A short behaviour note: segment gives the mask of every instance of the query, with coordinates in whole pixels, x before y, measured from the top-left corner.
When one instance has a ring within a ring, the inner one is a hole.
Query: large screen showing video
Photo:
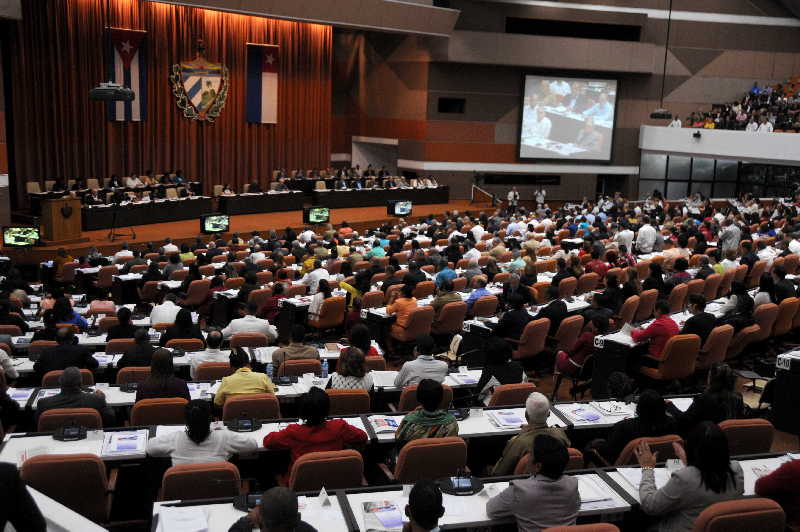
[[[609,161],[611,157],[617,94],[617,80],[577,78],[535,75],[525,75],[520,135],[519,156],[523,159],[557,159]]]

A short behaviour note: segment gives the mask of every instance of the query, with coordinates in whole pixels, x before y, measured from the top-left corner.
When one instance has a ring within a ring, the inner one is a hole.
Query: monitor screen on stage
[[[215,214],[208,214],[201,216],[201,232],[205,234],[220,233],[228,232],[230,223],[230,215],[214,213]]]
[[[316,224],[327,223],[330,218],[330,211],[328,207],[313,206],[311,207],[305,207],[303,211],[303,223],[310,224]]]
[[[389,200],[387,208],[387,214],[390,216],[399,216],[397,217],[407,216],[411,215],[412,211],[412,201],[394,200]]]
[[[32,246],[37,244],[40,239],[40,232],[38,227],[26,226],[16,226],[12,227],[4,227],[3,232],[3,246]]]
[[[519,158],[524,159],[550,159],[575,160],[610,161],[611,155],[617,97],[617,81],[609,79],[574,78],[557,76],[525,75],[519,146]]]

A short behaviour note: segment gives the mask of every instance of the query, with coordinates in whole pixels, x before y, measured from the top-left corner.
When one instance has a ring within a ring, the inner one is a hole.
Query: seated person
[[[223,340],[222,333],[218,330],[211,330],[206,337],[206,349],[198,353],[193,353],[190,368],[190,375],[193,380],[197,378],[197,368],[202,364],[208,362],[228,362],[229,358],[228,353],[220,350]]]
[[[800,460],[796,459],[784,463],[773,472],[756,480],[755,487],[755,494],[762,497],[768,497],[779,503],[785,511],[787,520],[787,526],[796,528],[800,523]]]
[[[523,300],[524,304],[529,304],[533,302],[531,291],[528,286],[522,284],[520,276],[516,273],[512,273],[509,278],[508,282],[503,284],[503,289],[501,299],[503,302],[508,303],[509,299],[512,295],[519,295]]]
[[[445,361],[436,360],[433,355],[435,347],[435,343],[432,337],[428,335],[424,335],[417,338],[414,350],[415,359],[404,363],[397,375],[394,382],[395,386],[399,388],[419,383],[422,379],[432,379],[439,383],[443,382],[448,373],[448,365]]]
[[[140,367],[150,366],[155,348],[151,345],[148,330],[144,328],[138,328],[134,334],[135,345],[127,350],[119,360],[116,365],[118,369],[135,366]]]
[[[458,423],[454,416],[447,411],[440,409],[444,391],[440,383],[431,379],[423,379],[418,385],[416,392],[417,400],[421,405],[404,417],[396,431],[395,438],[399,447],[413,440],[425,438],[438,438],[454,436],[458,436]]]
[[[486,511],[490,519],[516,518],[518,530],[529,532],[537,531],[549,527],[574,525],[580,508],[577,477],[563,474],[570,458],[564,442],[547,434],[539,434],[532,443],[531,476],[526,479],[513,480],[507,488],[487,502]]]
[[[626,445],[632,440],[642,437],[654,437],[675,434],[677,430],[677,425],[672,417],[667,414],[665,402],[659,393],[652,390],[646,390],[640,395],[636,408],[636,417],[619,421],[613,426],[607,440],[595,440],[590,443],[589,449],[592,454],[596,454],[608,464],[613,464]]]
[[[230,527],[229,532],[251,532],[255,530],[268,531],[317,532],[312,526],[301,520],[298,504],[297,495],[289,489],[284,487],[273,487],[263,494],[260,504],[251,510],[247,515],[242,517]]]
[[[234,454],[246,454],[253,453],[258,449],[257,441],[248,434],[240,433],[228,430],[211,430],[212,414],[211,404],[207,401],[198,399],[189,401],[185,407],[186,431],[171,432],[149,439],[147,446],[147,455],[157,457],[170,457],[173,465],[227,461]]]
[[[683,283],[687,283],[692,279],[692,275],[687,271],[689,264],[687,259],[681,257],[675,260],[673,273],[666,282],[668,287],[674,287]]]
[[[571,348],[567,351],[558,351],[556,358],[556,368],[558,373],[569,376],[573,376],[578,375],[585,364],[587,359],[594,351],[594,339],[597,334],[606,334],[610,328],[610,324],[608,318],[604,316],[595,316],[591,321],[587,323]]]
[[[132,313],[130,309],[126,307],[121,307],[117,312],[117,316],[118,324],[111,326],[108,330],[106,337],[106,342],[115,339],[123,339],[134,338],[137,327],[131,323],[131,317]]]
[[[214,398],[214,403],[218,406],[223,406],[228,397],[234,395],[265,393],[275,394],[276,388],[270,379],[265,373],[253,372],[250,366],[250,360],[246,352],[241,348],[236,348],[231,350],[229,357],[229,361],[233,374],[223,378],[219,389]]]
[[[79,345],[72,327],[62,327],[57,330],[56,340],[58,345],[44,350],[34,365],[34,371],[39,379],[49,371],[60,370],[73,366],[79,368],[93,370],[99,368],[99,362],[94,358],[90,349],[84,346]]]
[[[83,391],[81,383],[81,374],[79,368],[71,366],[66,368],[58,379],[62,390],[56,395],[39,400],[37,404],[36,416],[37,420],[42,413],[52,409],[75,408],[89,408],[94,409],[102,416],[103,426],[113,426],[115,422],[115,417],[112,409],[107,406],[105,396],[101,389],[93,392]]]
[[[332,389],[360,389],[370,392],[373,387],[372,375],[368,370],[366,366],[364,354],[362,350],[356,347],[350,346],[340,356],[337,366],[337,372],[332,373],[330,378],[328,387]]]
[[[284,347],[274,350],[272,356],[272,361],[274,368],[275,376],[282,363],[288,360],[315,359],[320,359],[319,351],[316,347],[304,344],[305,334],[305,327],[301,324],[296,323],[292,328],[292,335],[290,344]]]
[[[16,325],[24,335],[29,331],[29,327],[26,321],[16,312],[12,312],[12,307],[10,302],[8,299],[0,300],[0,325]]]
[[[161,398],[181,397],[188,400],[191,399],[187,384],[184,380],[176,377],[172,357],[172,353],[164,349],[157,349],[153,354],[151,362],[151,370],[150,374],[145,381],[139,384],[136,393],[136,402],[144,399]]]
[[[238,307],[240,317],[231,321],[222,331],[223,336],[227,339],[237,333],[250,332],[254,332],[263,334],[267,337],[268,341],[274,341],[278,336],[276,328],[270,324],[268,320],[257,317],[258,309],[258,305],[254,300],[247,303],[240,303]]]
[[[744,491],[744,476],[741,465],[736,461],[730,460],[728,441],[723,431],[714,423],[707,421],[697,426],[690,434],[685,449],[679,443],[673,446],[684,467],[671,475],[666,485],[659,489],[656,485],[654,468],[657,458],[643,441],[636,453],[642,472],[639,494],[643,513],[659,518],[658,530],[693,530],[694,523],[700,513],[714,503],[740,498]]]
[[[183,308],[177,312],[174,324],[168,327],[161,336],[160,341],[160,346],[164,347],[171,339],[186,339],[195,338],[204,341],[204,337],[198,325],[193,323],[192,314],[190,310]]]
[[[327,419],[330,411],[330,399],[327,393],[316,387],[312,387],[309,392],[299,397],[299,418],[304,420],[304,424],[291,424],[282,430],[268,434],[263,441],[263,448],[268,449],[288,449],[291,453],[292,462],[304,455],[311,452],[343,450],[346,446],[357,446],[364,445],[368,438],[365,432],[341,419]]]
[[[9,463],[0,463],[0,500],[4,501],[0,509],[0,530],[14,530],[32,532],[46,532],[48,525],[31,494],[25,482],[21,480],[17,465]],[[7,524],[12,525],[7,528]]]
[[[73,310],[71,300],[65,297],[60,297],[55,302],[53,308],[54,316],[57,324],[69,324],[77,326],[79,331],[83,332],[87,329],[88,325],[87,321]],[[27,332],[27,324],[23,331],[23,332]]]
[[[670,308],[666,300],[661,299],[656,302],[654,310],[655,320],[648,326],[644,329],[637,328],[631,331],[631,337],[636,342],[647,342],[647,354],[656,359],[660,357],[663,350],[668,340],[679,333],[679,328],[669,314]]]
[[[701,346],[704,345],[710,334],[716,325],[716,318],[712,313],[705,312],[706,300],[702,294],[690,294],[688,298],[689,306],[689,310],[692,315],[684,324],[679,334],[695,334],[699,336],[701,341]]]
[[[472,283],[474,288],[466,301],[467,305],[467,311],[468,315],[472,315],[472,310],[476,301],[482,297],[487,296],[492,296],[493,294],[486,288],[487,284],[487,281],[485,277],[477,277]]]
[[[557,332],[558,328],[563,320],[568,314],[566,302],[559,298],[558,285],[552,285],[547,287],[546,293],[547,297],[550,302],[545,306],[541,308],[533,319],[534,320],[545,318],[550,320],[548,335],[553,336]]]
[[[547,423],[550,413],[550,403],[546,396],[538,392],[533,392],[527,399],[525,405],[525,416],[528,424],[522,426],[519,434],[513,437],[507,442],[501,457],[495,465],[491,473],[492,476],[512,475],[517,464],[522,457],[529,454],[533,448],[534,442],[538,436],[544,434],[559,440],[566,448],[571,444],[563,428],[548,427]],[[531,465],[536,460],[531,460]]]
[[[487,404],[495,386],[507,384],[514,384],[522,382],[523,374],[523,368],[519,362],[511,360],[512,356],[512,346],[500,337],[493,336],[488,339],[486,350],[486,361],[476,388],[479,393],[478,399],[483,399]]]
[[[525,328],[532,318],[525,307],[525,301],[519,293],[512,293],[508,299],[508,310],[503,313],[494,332],[495,335],[502,338],[507,338],[518,341],[522,335]]]

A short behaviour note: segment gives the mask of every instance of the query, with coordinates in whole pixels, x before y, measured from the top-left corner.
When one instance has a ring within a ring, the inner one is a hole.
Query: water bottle
[[[328,364],[328,360],[323,360],[321,366],[322,378],[324,379],[328,377],[328,373],[329,369]]]
[[[274,369],[273,362],[272,364],[271,362],[267,364],[266,371],[267,374],[271,381],[272,380],[274,371]]]

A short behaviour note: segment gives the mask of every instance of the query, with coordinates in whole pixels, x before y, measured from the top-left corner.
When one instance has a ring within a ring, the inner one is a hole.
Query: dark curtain
[[[25,0],[22,18],[11,37],[13,128],[15,156],[16,196],[19,205],[25,193],[24,182],[55,178],[83,178],[169,170],[182,169],[187,176],[202,179],[207,194],[214,184],[230,183],[238,188],[255,178],[266,184],[276,168],[325,168],[330,160],[332,28],[328,26],[261,18],[139,0],[111,0],[108,26],[147,31],[148,107],[144,122],[108,122],[104,103],[88,100],[88,91],[105,78],[104,53],[105,0]],[[214,124],[186,119],[175,103],[168,77],[172,64],[194,58],[198,39],[204,39],[207,59],[228,66],[230,88],[225,108]],[[279,109],[277,125],[250,124],[245,121],[246,46],[248,42],[280,45]]]

